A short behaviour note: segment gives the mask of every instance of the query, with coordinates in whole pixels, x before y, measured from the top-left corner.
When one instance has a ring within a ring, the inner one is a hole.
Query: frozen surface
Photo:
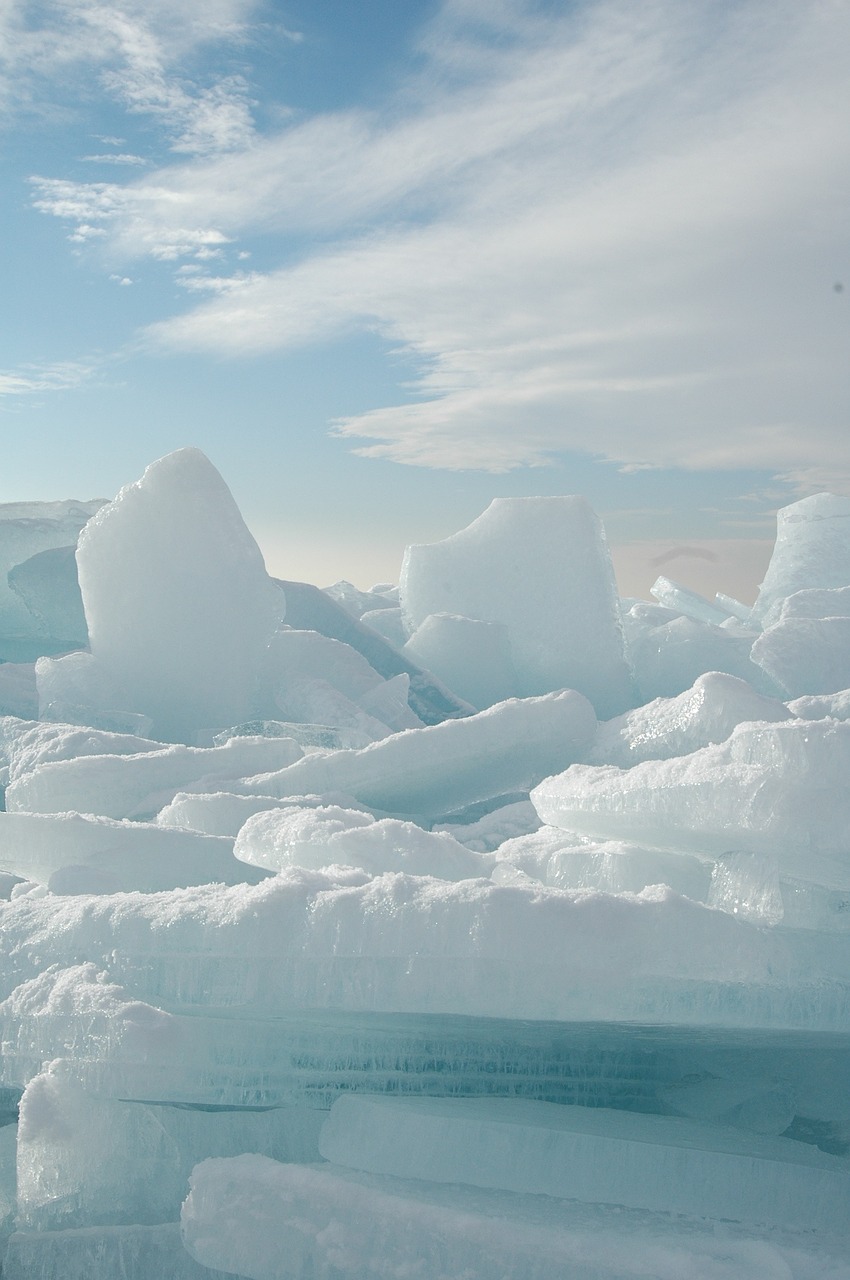
[[[262,653],[284,612],[283,594],[267,576],[261,554],[220,475],[199,450],[183,449],[152,464],[138,482],[125,488],[112,503],[100,509],[80,539],[76,556],[94,663],[93,684],[100,708],[139,712],[152,718],[155,737],[187,742],[195,730],[245,721],[253,712]]]
[[[618,714],[635,702],[626,658],[612,566],[602,525],[584,499],[573,497],[496,499],[469,527],[440,543],[407,547],[401,577],[401,604],[411,632],[420,627],[429,615],[446,613],[502,624],[506,628],[520,695],[531,696],[566,687],[585,693],[602,717]]]
[[[392,1099],[349,1096],[338,1099],[320,1136],[320,1154],[330,1162],[372,1173],[632,1207],[801,1229],[847,1230],[850,1223],[850,1164],[787,1139],[756,1135],[686,1119],[511,1099]]]
[[[720,625],[729,618],[731,612],[718,603],[712,603],[697,593],[679,584],[664,576],[659,576],[650,589],[650,593],[658,603],[674,612],[705,622]]]
[[[567,691],[534,698],[509,700],[471,717],[401,733],[358,751],[338,752],[323,756],[308,756],[276,774],[261,774],[247,783],[246,788],[265,794],[281,796],[334,791],[349,794],[365,804],[398,814],[440,817],[481,800],[528,789],[563,763],[581,758],[592,740],[597,723],[591,705],[579,692]]]
[[[49,642],[51,648],[86,646],[88,642],[88,632],[79,585],[74,545],[43,550],[10,569],[8,575],[8,586],[18,595],[37,622],[39,631]]]
[[[404,646],[405,652],[429,669],[473,706],[480,710],[514,696],[519,692],[520,684],[513,662],[508,628],[504,624],[443,613],[428,615],[412,634]]]
[[[629,651],[642,703],[658,697],[674,697],[691,687],[701,674],[711,671],[725,673],[745,681],[763,695],[778,697],[783,693],[764,669],[752,660],[751,652],[758,630],[749,629],[733,618],[720,626],[683,616],[660,618],[650,614],[642,607],[635,607],[624,621],[629,641]]]
[[[819,619],[783,615],[782,620],[765,630],[752,645],[752,657],[787,698],[834,693],[847,689],[850,684],[850,617],[830,617]]]

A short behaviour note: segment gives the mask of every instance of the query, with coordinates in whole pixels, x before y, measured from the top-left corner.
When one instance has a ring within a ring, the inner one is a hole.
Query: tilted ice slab
[[[835,693],[850,687],[850,617],[830,617],[816,619],[783,615],[779,622],[763,631],[751,648],[752,658],[766,673],[787,698]]]
[[[841,889],[850,887],[850,722],[826,721],[739,724],[726,742],[704,748],[685,757],[641,763],[626,771],[615,767],[578,765],[539,784],[531,798],[545,823],[593,836],[636,840],[658,848],[692,852],[711,857],[741,851],[773,860],[781,874]]]
[[[505,625],[520,694],[535,695],[559,688],[574,688],[587,695],[601,716],[617,715],[635,702],[626,658],[613,570],[601,522],[584,499],[579,497],[497,498],[470,526],[440,543],[407,547],[400,582],[401,605],[410,631],[417,629],[429,615],[447,613]]]
[[[92,755],[136,755],[164,749],[163,744],[155,740],[132,735],[73,725],[20,719],[10,716],[0,718],[0,757],[7,763],[9,780],[12,781],[42,764]]]
[[[70,811],[113,817],[150,817],[171,800],[178,791],[203,780],[237,779],[254,773],[259,768],[279,768],[301,758],[302,751],[290,738],[235,738],[220,747],[198,748],[177,745],[143,753],[87,755],[44,763],[17,778],[6,790],[6,807],[11,812],[59,813]]]
[[[734,618],[719,626],[682,616],[668,618],[659,625],[643,606],[635,606],[631,612],[635,617],[624,619],[629,639],[629,652],[642,702],[659,697],[675,697],[690,688],[698,677],[707,672],[721,672],[745,681],[761,694],[774,698],[782,693],[762,667],[751,659],[751,648],[759,632],[746,628]]]
[[[493,860],[472,852],[447,833],[426,831],[412,823],[393,819],[376,820],[369,814],[334,805],[308,808],[293,807],[285,810],[259,813],[248,819],[238,834],[234,848],[235,857],[255,866],[275,871],[295,866],[314,868],[335,865],[358,866],[371,874],[398,871],[456,881],[482,876],[489,872]]]
[[[770,563],[753,609],[753,618],[761,621],[778,602],[804,589],[841,588],[850,585],[850,498],[819,492],[777,511],[777,537]]]
[[[151,717],[156,737],[186,742],[197,729],[236,723],[252,716],[260,666],[267,643],[284,613],[284,596],[267,575],[260,550],[245,525],[227,486],[210,462],[197,449],[182,449],[151,464],[137,483],[125,487],[113,502],[101,508],[80,537],[77,554],[80,585],[91,643],[90,683],[94,709],[135,711]],[[58,659],[51,671],[54,701],[63,666]],[[79,662],[68,666],[75,673]]]
[[[0,869],[50,887],[56,893],[112,893],[133,891],[152,892],[212,882],[232,884],[244,881],[257,882],[256,870],[234,858],[232,841],[222,837],[144,823],[123,822],[75,813],[48,814],[0,812]]]
[[[323,796],[305,796],[278,798],[268,796],[235,794],[230,792],[215,791],[207,793],[178,792],[170,803],[155,816],[157,825],[169,827],[181,827],[213,835],[235,837],[250,817],[263,811],[296,807],[318,808],[332,803],[350,809],[361,808],[352,797],[335,794]]]
[[[659,576],[650,589],[650,594],[663,606],[675,612],[699,621],[720,625],[731,616],[728,610],[664,576]]]
[[[4,993],[39,974],[47,958],[64,967],[84,956],[105,967],[132,997],[176,1008],[231,1008],[260,1015],[312,1009],[451,1014],[533,1019],[635,1020],[671,1023],[833,1028],[846,1026],[850,958],[843,936],[772,932],[688,900],[659,885],[638,895],[612,895],[495,885],[485,880],[450,882],[392,873],[371,879],[355,869],[337,868],[330,872],[286,870],[256,886],[202,886],[161,894],[55,898],[22,896],[0,906],[0,930],[5,939]]]
[[[35,619],[39,632],[51,642],[48,652],[58,643],[69,648],[88,645],[88,633],[79,585],[74,544],[43,550],[9,570],[8,583]]]
[[[259,1156],[245,1155],[229,1160],[207,1160],[194,1169],[182,1215],[183,1243],[194,1258],[229,1275],[243,1274],[253,1280],[300,1280],[306,1274],[318,1280],[366,1280],[394,1276],[461,1276],[466,1280],[564,1280],[567,1276],[598,1280],[679,1280],[686,1276],[707,1280],[778,1280],[825,1280],[842,1275],[845,1240],[814,1241],[802,1235],[772,1233],[769,1242],[744,1228],[701,1223],[534,1196],[370,1175],[330,1165],[308,1166],[284,1165]]]
[[[504,702],[474,716],[403,732],[357,751],[341,751],[322,756],[309,756],[278,772],[262,774],[247,781],[244,789],[275,796],[343,792],[370,806],[392,813],[440,817],[481,800],[526,790],[570,760],[581,759],[593,738],[597,722],[590,703],[580,694],[569,690],[538,697]]]
[[[668,758],[688,754],[710,744],[725,741],[738,724],[747,721],[780,721],[794,718],[792,712],[779,700],[760,695],[745,681],[730,675],[712,671],[698,677],[691,688],[674,698],[660,698],[600,725],[593,747],[587,758],[589,764],[610,764],[626,768],[643,760]]]
[[[405,643],[404,652],[419,661],[478,710],[516,695],[519,691],[519,683],[512,659],[508,629],[504,624],[444,613],[428,615]]]
[[[845,1231],[850,1221],[850,1163],[803,1144],[678,1117],[644,1115],[601,1108],[567,1107],[524,1099],[399,1099],[349,1096],[338,1098],[318,1139],[321,1156],[334,1163],[370,1173],[535,1194],[807,1230]]]

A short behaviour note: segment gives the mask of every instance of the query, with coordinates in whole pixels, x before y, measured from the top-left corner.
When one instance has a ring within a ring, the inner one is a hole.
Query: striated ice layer
[[[340,792],[354,796],[358,801],[390,813],[439,818],[481,800],[524,791],[567,762],[581,758],[590,744],[596,728],[596,718],[588,701],[580,693],[565,691],[534,698],[509,700],[468,718],[404,732],[360,750],[309,756],[278,772],[261,774],[245,782],[245,789],[276,796]]]
[[[0,869],[49,887],[55,893],[114,893],[134,891],[151,892],[213,882],[232,884],[244,881],[257,882],[256,870],[233,856],[233,842],[225,837],[143,823],[124,822],[74,813],[46,814],[23,812],[0,812]]]
[[[282,811],[259,813],[248,819],[238,834],[234,847],[234,857],[254,866],[276,872],[291,867],[319,868],[332,865],[359,867],[371,874],[397,871],[455,881],[470,879],[488,874],[493,860],[471,851],[446,832],[428,832],[412,823],[393,819],[375,820],[372,815],[334,805],[308,808],[294,806]]]
[[[850,888],[850,794],[845,784],[850,766],[850,723],[827,720],[739,724],[727,741],[672,760],[648,761],[624,770],[611,766],[577,765],[537,786],[531,797],[544,823],[601,838],[638,840],[654,847],[714,857],[736,851],[774,859],[779,874],[837,889]]]
[[[705,1124],[686,1117],[650,1116],[613,1110],[563,1106],[520,1099],[399,1099],[342,1096],[334,1105],[319,1138],[320,1154],[332,1163],[382,1175],[511,1191],[807,1230],[841,1231],[850,1229],[850,1163],[794,1141]]]
[[[710,744],[725,741],[738,724],[747,721],[779,721],[793,718],[792,712],[781,701],[758,694],[748,683],[734,676],[712,671],[698,677],[691,688],[674,698],[658,699],[609,721],[600,724],[593,747],[587,757],[589,764],[611,764],[626,768],[643,760],[664,759],[688,754]]]
[[[407,547],[400,583],[401,604],[410,632],[418,629],[429,615],[449,613],[505,626],[520,693],[527,696],[565,687],[577,689],[589,698],[601,716],[614,716],[634,704],[634,692],[626,659],[613,570],[602,525],[586,501],[581,497],[498,498],[467,528],[440,543]]]
[[[252,1280],[373,1280],[377,1277],[461,1277],[466,1280],[646,1280],[680,1280],[685,1276],[708,1280],[836,1280],[844,1274],[845,1236],[814,1244],[807,1236],[779,1232],[766,1239],[734,1224],[712,1224],[535,1196],[370,1175],[329,1165],[289,1166],[246,1154],[233,1160],[210,1160],[195,1168],[182,1216],[184,1244],[195,1259],[231,1276],[245,1274]]]
[[[777,537],[770,563],[753,609],[754,618],[761,621],[779,601],[803,589],[840,588],[850,585],[850,498],[820,492],[777,511]]]
[[[183,1246],[179,1222],[152,1226],[102,1227],[43,1232],[17,1232],[11,1237],[3,1261],[3,1280],[149,1280],[221,1280],[221,1272],[202,1265],[194,1260]],[[250,1280],[237,1274],[234,1280]]]
[[[81,954],[105,969],[135,998],[172,1008],[220,1008],[266,1016],[304,1010],[440,1013],[512,1018],[618,1020],[841,1029],[847,1016],[850,958],[843,935],[768,930],[655,886],[637,895],[578,892],[468,880],[456,884],[396,873],[368,879],[364,872],[340,867],[329,871],[287,870],[256,885],[202,886],[165,893],[63,898],[21,896],[0,905],[0,924],[8,950],[2,978],[4,994],[42,971],[45,954],[60,967],[78,963]]]
[[[200,748],[177,745],[139,753],[84,755],[44,762],[17,777],[6,790],[6,806],[10,812],[58,813],[72,811],[116,818],[151,818],[189,784],[219,787],[221,779],[239,779],[263,769],[278,769],[300,759],[304,752],[289,738],[233,738],[220,747]]]
[[[100,509],[79,540],[77,555],[80,585],[91,643],[93,709],[135,711],[151,717],[157,738],[188,742],[196,730],[242,721],[253,715],[257,682],[264,651],[284,612],[283,595],[267,575],[259,548],[247,529],[226,484],[210,462],[197,449],[182,449],[153,463],[137,483],[125,487],[112,503]],[[55,685],[64,667],[58,659],[50,675]]]

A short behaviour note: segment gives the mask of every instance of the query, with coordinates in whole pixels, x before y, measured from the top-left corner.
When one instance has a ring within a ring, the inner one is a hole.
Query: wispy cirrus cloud
[[[722,8],[708,0],[599,0],[559,10],[516,1],[447,0],[421,35],[422,70],[379,110],[353,110],[296,120],[277,133],[235,141],[225,155],[202,152],[125,185],[41,183],[38,207],[99,232],[116,259],[212,255],[256,232],[278,237],[280,267],[185,286],[211,297],[147,330],[150,348],[241,355],[283,350],[367,327],[412,357],[420,372],[397,404],[343,419],[334,428],[361,453],[414,465],[498,470],[545,463],[561,450],[584,450],[628,468],[663,467],[772,469],[802,486],[820,469],[850,475],[847,295],[832,288],[846,268],[846,210],[850,201],[850,85],[843,59],[850,33],[850,10],[829,0],[748,0]]]
[[[88,381],[96,371],[94,362],[82,362],[66,361],[39,365],[29,364],[12,371],[0,371],[0,402],[3,398],[28,396],[36,394],[73,389]]]

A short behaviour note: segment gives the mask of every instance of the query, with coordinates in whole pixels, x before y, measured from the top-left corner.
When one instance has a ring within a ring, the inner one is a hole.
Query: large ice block
[[[153,816],[187,785],[206,782],[211,790],[219,790],[221,779],[236,779],[254,774],[259,767],[281,768],[302,757],[302,751],[290,738],[237,737],[218,747],[196,748],[177,744],[154,751],[120,755],[109,752],[48,761],[17,777],[7,788],[6,802],[9,812],[56,813],[74,811],[116,818],[131,817],[145,819]]]
[[[198,449],[182,449],[151,464],[137,483],[125,487],[111,504],[101,508],[78,542],[77,561],[101,709],[138,711],[152,718],[155,737],[188,742],[196,730],[239,722],[254,715],[258,676],[264,651],[284,612],[283,595],[266,573],[262,556],[221,476]]]
[[[625,770],[612,766],[575,765],[560,775],[547,778],[530,795],[544,822],[572,831],[603,838],[639,840],[656,848],[691,852],[712,857],[738,851],[773,859],[780,874],[838,889],[850,889],[850,791],[845,783],[850,769],[850,722],[793,720],[777,723],[747,722],[736,727],[727,741],[672,760],[649,760]]]
[[[275,871],[294,866],[317,868],[332,865],[347,865],[361,868],[371,874],[398,871],[456,881],[489,874],[492,860],[469,850],[446,832],[428,832],[412,823],[393,819],[374,820],[370,814],[335,806],[294,808],[258,813],[247,820],[239,832],[234,847],[235,857],[255,866]]]
[[[258,882],[257,871],[234,857],[232,841],[225,837],[137,822],[125,822],[73,813],[50,814],[0,812],[0,869],[50,887],[56,893],[112,893],[133,891],[151,892],[211,882],[232,884],[244,881]]]
[[[850,617],[831,617],[814,619],[783,615],[780,621],[764,630],[752,646],[752,658],[766,673],[787,698],[835,693],[847,689],[850,684]]]
[[[18,595],[35,619],[42,634],[50,640],[49,652],[59,647],[75,648],[88,645],[88,633],[78,578],[75,545],[43,550],[11,569],[8,574],[8,586]]]
[[[593,764],[614,764],[624,768],[648,759],[663,759],[688,754],[704,746],[726,740],[737,724],[747,721],[780,721],[794,718],[783,702],[759,694],[745,681],[731,675],[712,671],[698,677],[691,688],[673,698],[658,698],[647,704],[601,724],[587,762]]]
[[[438,676],[441,680],[473,706],[480,710],[519,693],[519,683],[512,659],[508,630],[504,624],[447,614],[430,614],[416,629],[404,646],[405,651]]]
[[[521,1099],[396,1099],[352,1096],[338,1098],[320,1135],[320,1153],[331,1162],[370,1173],[536,1194],[801,1229],[847,1230],[850,1219],[850,1163],[788,1139],[753,1134],[683,1118],[552,1104]]]
[[[195,1168],[182,1215],[184,1244],[194,1258],[231,1276],[241,1271],[253,1280],[373,1280],[403,1277],[479,1280],[680,1280],[785,1280],[844,1279],[846,1236],[824,1240],[801,1233],[773,1231],[768,1235],[755,1229],[580,1203],[560,1199],[370,1175],[332,1165],[290,1166],[245,1154],[232,1160],[209,1160]]]
[[[850,586],[850,498],[819,492],[777,511],[777,535],[773,553],[753,610],[753,617],[760,621],[776,603],[803,589],[838,588]]]
[[[631,610],[625,621],[629,642],[629,651],[642,703],[658,697],[675,697],[691,687],[699,676],[708,672],[726,673],[750,684],[758,693],[770,697],[781,696],[782,691],[770,678],[765,670],[751,659],[751,650],[758,633],[732,618],[720,625],[699,621],[690,617],[678,616],[660,622],[641,605]]]
[[[407,547],[400,583],[401,605],[410,631],[420,627],[429,615],[447,613],[505,625],[520,693],[529,696],[565,687],[577,689],[591,700],[601,717],[615,716],[635,703],[632,681],[626,658],[613,570],[601,523],[586,501],[581,497],[498,498],[467,528],[439,543]]]
[[[470,717],[400,733],[357,751],[340,751],[322,756],[307,756],[285,769],[247,780],[244,789],[275,796],[335,792],[350,794],[359,801],[389,813],[438,818],[481,800],[526,790],[566,762],[582,758],[590,743],[597,725],[591,704],[580,694],[571,690],[534,698],[509,700]]]

